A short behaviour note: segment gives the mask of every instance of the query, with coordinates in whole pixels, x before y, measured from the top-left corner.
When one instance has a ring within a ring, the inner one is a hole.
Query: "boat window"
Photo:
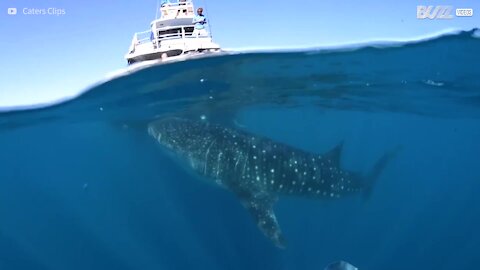
[[[193,34],[194,28],[195,27],[184,27],[186,37],[187,36],[191,36]]]
[[[165,38],[176,37],[181,36],[182,33],[181,28],[173,28],[175,29],[170,29],[162,31],[159,31],[159,39]]]

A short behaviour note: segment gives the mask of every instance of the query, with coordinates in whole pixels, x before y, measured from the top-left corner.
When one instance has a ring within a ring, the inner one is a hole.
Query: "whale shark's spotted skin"
[[[337,198],[368,188],[386,164],[386,158],[381,159],[371,174],[370,179],[363,179],[356,174],[342,170],[339,166],[341,144],[329,152],[323,155],[312,154],[271,140],[241,131],[220,126],[203,121],[197,121],[178,118],[166,118],[150,123],[148,130],[149,134],[155,138],[160,144],[176,154],[189,164],[196,172],[233,192],[237,195],[256,221],[258,226],[277,246],[281,247],[285,245],[283,237],[273,210],[273,205],[277,199],[278,195],[287,195],[326,198]]]

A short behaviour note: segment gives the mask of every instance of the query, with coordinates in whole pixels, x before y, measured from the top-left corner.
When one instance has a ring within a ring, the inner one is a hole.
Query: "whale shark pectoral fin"
[[[340,158],[344,143],[342,140],[341,142],[334,147],[334,148],[327,152],[324,156],[325,158],[330,160],[334,166],[339,166],[340,162]]]
[[[286,244],[284,239],[275,214],[273,209],[273,205],[277,199],[267,195],[258,195],[258,194],[241,200],[244,206],[250,213],[253,218],[256,222],[258,227],[277,247],[281,248],[285,248]]]

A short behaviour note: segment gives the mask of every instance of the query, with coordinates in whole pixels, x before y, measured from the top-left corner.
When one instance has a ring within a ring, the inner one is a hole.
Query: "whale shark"
[[[286,243],[277,220],[273,207],[278,198],[283,195],[328,199],[334,199],[357,193],[361,193],[368,196],[376,180],[393,155],[388,153],[381,157],[369,172],[365,174],[344,170],[340,166],[340,159],[343,143],[339,144],[331,150],[323,154],[317,154],[298,149],[292,146],[241,130],[231,128],[209,122],[205,120],[195,120],[170,116],[150,122],[148,126],[148,132],[160,145],[198,175],[234,193],[249,212],[257,224],[258,228],[278,247],[284,248]]]

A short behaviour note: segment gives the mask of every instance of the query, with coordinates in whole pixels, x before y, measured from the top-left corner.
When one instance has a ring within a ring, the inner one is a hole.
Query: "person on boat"
[[[194,30],[192,34],[194,36],[204,36],[208,35],[206,29],[205,30],[206,19],[204,15],[203,14],[203,7],[202,9],[201,7],[197,9],[197,14],[193,19],[194,26]]]

